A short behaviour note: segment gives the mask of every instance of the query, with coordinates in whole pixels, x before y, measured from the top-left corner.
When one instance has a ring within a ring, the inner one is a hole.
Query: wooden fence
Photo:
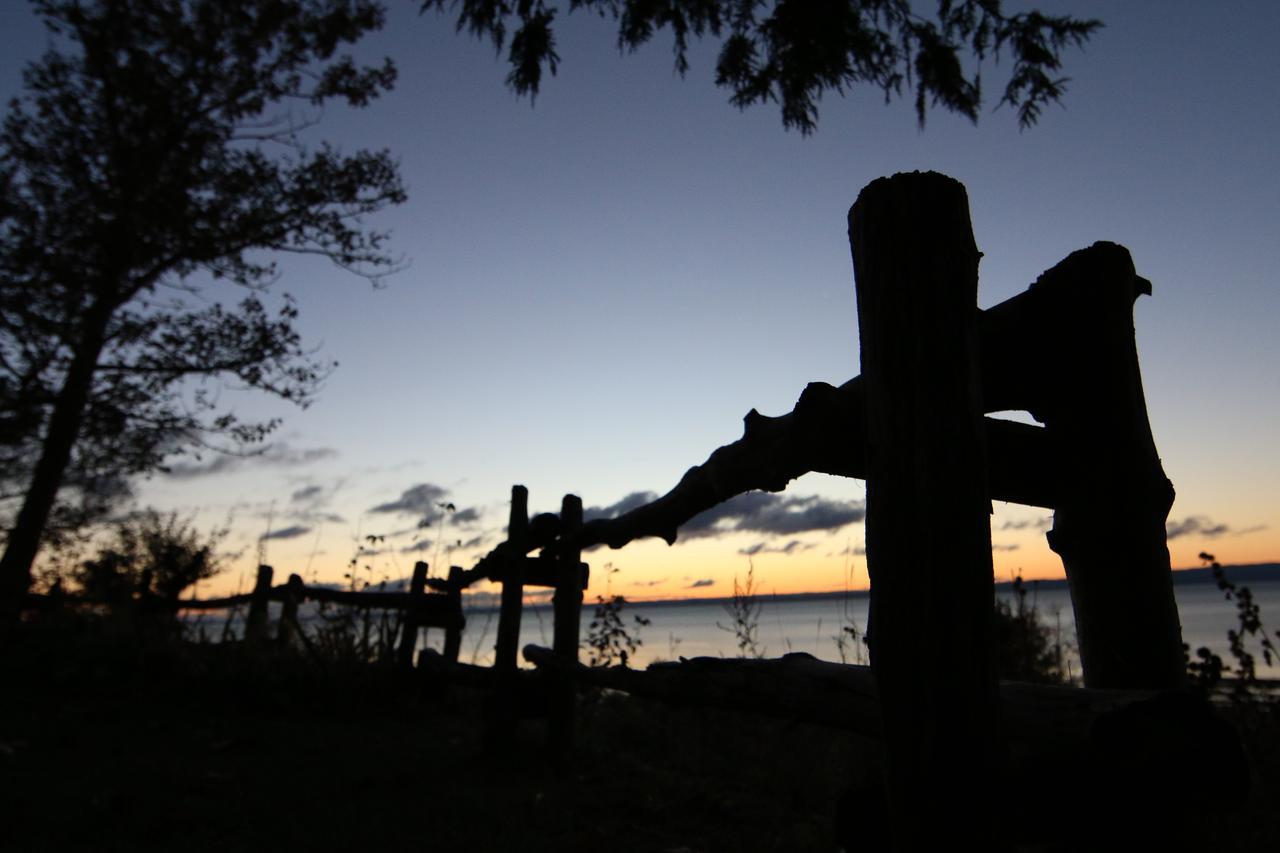
[[[885,743],[889,812],[896,850],[939,849],[959,842],[988,850],[996,838],[989,798],[1003,780],[1012,726],[1042,717],[1045,729],[1082,719],[1078,707],[1102,694],[1052,690],[1019,706],[997,682],[992,650],[993,588],[989,515],[993,498],[1054,509],[1049,545],[1061,556],[1070,585],[1085,682],[1093,690],[1176,691],[1185,685],[1183,654],[1164,526],[1174,495],[1154,445],[1143,394],[1133,327],[1133,302],[1151,290],[1122,246],[1103,242],[1074,253],[1042,275],[1026,292],[982,312],[976,304],[979,259],[963,185],[943,175],[911,173],[875,181],[862,190],[847,219],[856,283],[863,374],[837,388],[816,382],[805,389],[792,413],[771,419],[750,411],[742,439],[718,449],[663,497],[618,517],[583,523],[581,500],[566,495],[559,514],[528,517],[526,489],[513,487],[507,539],[468,570],[431,580],[416,571],[409,593],[344,593],[304,586],[298,578],[274,588],[266,566],[248,596],[180,604],[186,609],[249,603],[246,640],[265,640],[267,601],[282,601],[286,619],[303,599],[405,610],[399,660],[409,666],[420,627],[445,627],[447,656],[457,660],[461,591],[482,578],[503,586],[493,671],[500,691],[515,689],[517,647],[524,590],[534,585],[554,588],[555,649],[530,654],[559,678],[552,735],[565,745],[572,728],[572,679],[613,678],[612,686],[644,692],[633,675],[587,676],[577,664],[580,611],[588,576],[580,551],[596,544],[619,548],[644,535],[675,541],[680,526],[696,514],[751,489],[778,491],[809,470],[867,479],[867,555],[871,586],[871,669],[854,680],[866,689],[851,701]],[[1191,714],[1158,716],[1160,730],[1207,731]],[[1044,426],[1009,423],[985,415],[1004,410],[1026,410]],[[665,681],[668,696],[702,690],[696,677],[678,691]]]

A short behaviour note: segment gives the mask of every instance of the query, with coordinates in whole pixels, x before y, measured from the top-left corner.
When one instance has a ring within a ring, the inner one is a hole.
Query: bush
[[[1054,684],[1070,681],[1065,664],[1065,647],[1055,630],[1043,623],[1034,599],[1029,604],[1027,590],[1020,576],[1013,579],[1012,586],[1015,598],[1012,603],[998,598],[995,602],[995,636],[997,671],[1001,679],[1035,683]]]
[[[72,571],[72,578],[80,587],[84,598],[116,610],[128,607],[139,600],[151,597],[169,603],[175,602],[184,590],[199,581],[213,576],[221,570],[222,560],[216,550],[228,531],[220,528],[203,537],[189,519],[183,518],[176,512],[164,513],[149,509],[127,517],[116,524],[110,539],[93,558],[84,561]]]

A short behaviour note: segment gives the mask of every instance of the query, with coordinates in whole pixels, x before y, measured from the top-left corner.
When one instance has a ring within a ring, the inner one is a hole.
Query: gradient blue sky
[[[390,25],[364,49],[394,57],[401,70],[396,92],[362,111],[324,115],[319,134],[344,146],[389,147],[400,160],[411,200],[369,222],[394,233],[393,248],[411,263],[380,290],[320,263],[287,263],[279,287],[299,298],[304,335],[341,366],[306,412],[228,390],[224,398],[241,413],[286,416],[266,457],[252,462],[207,459],[185,476],[156,476],[140,490],[143,501],[196,513],[203,525],[233,518],[232,545],[245,551],[217,587],[234,587],[247,576],[260,535],[276,568],[338,581],[361,536],[385,534],[367,577],[402,577],[418,558],[466,565],[501,536],[510,484],[528,485],[534,510],[553,510],[566,491],[603,506],[637,491],[664,491],[716,447],[739,436],[745,412],[787,412],[808,381],[841,382],[859,372],[855,303],[844,216],[862,186],[879,176],[916,169],[944,171],[967,184],[982,262],[979,303],[988,307],[1014,294],[1067,254],[1102,238],[1123,243],[1155,290],[1136,307],[1138,341],[1155,438],[1177,492],[1170,545],[1175,566],[1194,565],[1200,549],[1233,563],[1280,559],[1280,454],[1277,449],[1280,288],[1280,74],[1275,51],[1280,5],[1269,2],[1043,2],[1029,5],[1106,22],[1086,49],[1067,54],[1068,97],[1025,132],[1008,109],[986,111],[978,125],[936,111],[920,131],[910,104],[868,90],[824,101],[816,135],[786,132],[771,106],[738,112],[713,85],[714,47],[695,50],[686,80],[674,75],[667,38],[620,58],[608,23],[579,14],[560,21],[561,68],[532,106],[503,87],[506,68],[487,43],[454,34],[451,18],[417,14],[411,0],[390,0]],[[865,584],[860,523],[795,534],[784,531],[805,512],[834,526],[855,515],[863,483],[813,475],[798,481],[772,510],[774,520],[674,547],[649,542],[589,559],[618,566],[612,589],[632,595],[728,594],[751,549],[765,589],[793,591]],[[1042,511],[999,504],[992,524],[997,574],[1060,575],[1060,565],[1044,544]],[[16,91],[21,65],[40,51],[44,36],[22,3],[9,0],[0,9],[0,92]],[[457,521],[415,532],[416,508],[444,499],[458,507]],[[419,547],[424,538],[477,543],[467,548]],[[1004,67],[987,62],[987,89],[997,93]]]

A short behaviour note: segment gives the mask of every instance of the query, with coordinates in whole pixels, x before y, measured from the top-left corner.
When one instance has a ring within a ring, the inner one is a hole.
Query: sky
[[[981,261],[978,305],[986,308],[1015,294],[1072,251],[1106,239],[1126,245],[1155,292],[1135,306],[1137,341],[1155,441],[1177,493],[1168,531],[1173,566],[1194,567],[1202,550],[1229,564],[1280,560],[1280,462],[1274,425],[1280,412],[1280,287],[1280,74],[1274,54],[1280,3],[1040,1],[1043,11],[1099,18],[1107,25],[1081,50],[1066,54],[1067,96],[1025,131],[1009,109],[993,109],[1007,64],[984,63],[988,102],[978,124],[934,110],[921,130],[909,99],[886,104],[878,89],[824,99],[815,135],[784,130],[775,106],[736,110],[713,84],[715,44],[695,48],[684,80],[673,71],[668,37],[621,56],[609,23],[578,13],[559,21],[560,67],[533,104],[504,88],[505,67],[488,44],[454,32],[453,20],[391,0],[388,27],[360,47],[364,57],[392,56],[400,69],[396,91],[360,111],[328,110],[314,138],[394,152],[409,190],[409,202],[369,218],[407,265],[380,288],[319,262],[289,259],[275,288],[298,298],[303,338],[340,365],[305,411],[226,388],[223,402],[244,416],[285,418],[260,456],[187,458],[139,485],[139,503],[188,514],[204,529],[228,524],[228,569],[201,589],[211,594],[249,587],[257,559],[310,579],[342,583],[354,557],[360,581],[403,578],[421,558],[440,574],[449,563],[468,566],[503,537],[511,484],[526,485],[532,511],[555,511],[564,493],[580,494],[589,512],[666,490],[717,447],[739,437],[744,413],[785,414],[811,380],[839,384],[858,373],[858,330],[845,215],[861,188],[878,177],[911,170],[938,170],[966,184]],[[808,474],[779,495],[755,496],[670,548],[656,539],[592,553],[592,596],[609,591],[637,599],[728,595],[751,563],[761,590],[781,593],[866,587],[862,481]],[[996,577],[1062,577],[1061,563],[1044,542],[1048,511],[997,503],[991,524]],[[16,0],[0,7],[0,95],[18,91],[21,67],[45,45],[38,21]]]

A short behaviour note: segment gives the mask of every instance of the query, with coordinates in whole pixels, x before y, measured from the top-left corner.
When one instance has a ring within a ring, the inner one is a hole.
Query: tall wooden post
[[[580,497],[570,494],[563,497],[560,518],[561,549],[557,556],[555,588],[553,599],[554,625],[553,647],[556,655],[575,664],[579,657],[582,587],[581,550],[576,544],[583,521],[583,505]],[[576,689],[571,676],[559,674],[552,694],[549,723],[552,749],[557,763],[562,767],[567,763],[572,748]]]
[[[501,672],[514,673],[517,667],[517,654],[522,614],[524,545],[528,532],[528,491],[523,485],[514,485],[512,489],[507,541],[509,548],[509,558],[503,567],[501,601],[495,649],[495,668]]]
[[[425,593],[428,565],[425,561],[417,561],[414,567],[409,592],[411,605],[404,611],[402,630],[398,652],[398,665],[403,669],[412,668],[421,623],[419,610],[422,598]]]
[[[579,656],[581,608],[583,598],[582,585],[581,550],[576,546],[577,536],[583,524],[583,506],[581,498],[570,494],[563,497],[561,512],[561,541],[563,550],[559,552],[557,562],[556,586],[553,597],[554,623],[553,648],[558,655],[576,662]]]
[[[849,215],[867,406],[867,498],[866,541],[871,587],[869,643],[884,725],[891,832],[896,850],[946,850],[962,841],[991,850],[993,827],[990,799],[998,763],[998,692],[992,656],[993,588],[986,458],[978,359],[976,295],[978,262],[964,186],[937,173],[911,173],[874,181],[861,192]]]
[[[446,660],[457,663],[461,647],[461,637],[465,622],[462,612],[461,600],[463,568],[456,566],[451,566],[448,574],[446,591],[449,615],[451,620],[450,624],[446,626],[443,653]]]
[[[305,585],[300,575],[294,573],[289,576],[285,589],[280,618],[277,628],[277,644],[285,648],[292,647],[294,639],[299,637],[300,631],[300,626],[298,622],[298,608],[305,594]]]
[[[259,565],[255,585],[252,592],[248,614],[246,620],[244,638],[247,643],[260,644],[266,640],[268,628],[268,610],[272,586],[273,568],[268,565]]]
[[[1151,293],[1151,283],[1137,275],[1128,250],[1114,243],[1100,243],[1074,253],[1041,276],[1026,294],[1034,326],[1024,332],[1036,349],[1036,376],[1026,378],[1033,414],[1044,422],[1057,462],[1062,492],[1048,537],[1051,548],[1061,556],[1069,582],[1086,687],[1175,689],[1185,682],[1180,621],[1173,593],[1165,524],[1175,493],[1162,467],[1148,420],[1135,339],[1133,308],[1138,295]]]

